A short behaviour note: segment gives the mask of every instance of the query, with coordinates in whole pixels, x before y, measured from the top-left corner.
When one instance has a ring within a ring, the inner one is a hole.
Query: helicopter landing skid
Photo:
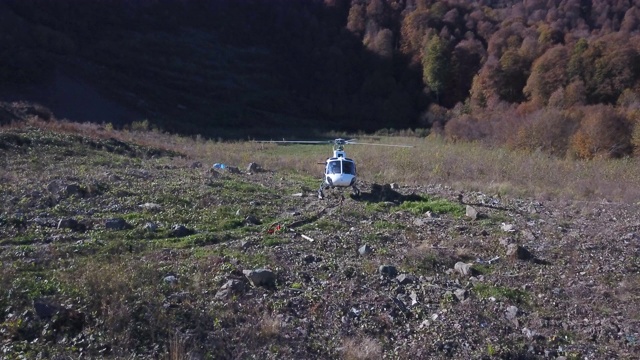
[[[318,190],[318,199],[324,199],[324,190],[332,186],[328,186],[322,185]],[[352,191],[353,189],[352,196],[357,197],[359,197],[361,193],[360,189],[357,186],[353,185],[352,186]]]

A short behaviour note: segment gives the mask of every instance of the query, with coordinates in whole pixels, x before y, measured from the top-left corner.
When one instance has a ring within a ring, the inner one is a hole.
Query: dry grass
[[[444,184],[461,191],[480,191],[492,194],[535,198],[541,200],[566,199],[595,201],[640,202],[640,169],[635,158],[611,159],[596,159],[585,161],[557,158],[541,152],[511,151],[501,148],[488,148],[478,143],[448,142],[436,136],[426,138],[410,137],[359,137],[359,141],[413,145],[410,149],[375,146],[350,146],[346,148],[348,156],[356,160],[360,178],[369,182],[384,183],[394,182],[411,185]],[[291,172],[320,177],[322,166],[318,164],[331,155],[331,146],[295,145],[284,146],[249,142],[224,142],[196,137],[187,137],[169,134],[154,130],[146,131],[114,131],[107,126],[32,119],[24,123],[15,123],[5,128],[35,127],[63,132],[76,133],[94,138],[111,138],[182,153],[191,161],[201,161],[206,168],[217,162],[227,163],[242,168],[251,162],[259,163],[263,168],[283,172]]]
[[[277,337],[280,333],[283,326],[283,321],[279,318],[275,316],[269,314],[265,314],[260,320],[258,325],[259,333],[263,338],[270,338]]]
[[[347,360],[376,360],[382,358],[382,347],[379,342],[374,339],[366,337],[368,338],[349,338],[344,341],[343,349],[344,359]]]

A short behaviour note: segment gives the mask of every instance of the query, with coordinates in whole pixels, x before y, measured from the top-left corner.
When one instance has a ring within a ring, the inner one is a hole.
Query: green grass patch
[[[272,247],[281,245],[286,244],[289,242],[288,240],[273,236],[268,236],[263,239],[262,243],[263,245]]]
[[[466,210],[462,205],[443,199],[432,199],[428,197],[424,197],[420,200],[416,201],[405,201],[400,206],[401,209],[409,211],[417,215],[421,215],[429,211],[435,214],[441,215],[444,214],[451,214],[457,217],[461,217],[465,214]]]
[[[402,230],[406,229],[406,226],[400,223],[392,222],[384,220],[380,220],[373,223],[373,227],[376,229],[381,230]]]
[[[516,303],[526,303],[528,295],[525,291],[520,290],[502,286],[495,286],[487,284],[476,284],[473,288],[473,292],[479,297],[483,299],[492,297],[498,300],[508,300],[512,301]]]

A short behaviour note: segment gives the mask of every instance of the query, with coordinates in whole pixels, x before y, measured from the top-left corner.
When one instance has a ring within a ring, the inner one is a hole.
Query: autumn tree
[[[436,100],[439,102],[440,97],[448,85],[450,74],[449,70],[450,62],[450,56],[449,45],[447,41],[434,34],[426,43],[423,49],[422,57],[423,73],[423,80],[426,86],[435,94]]]
[[[570,139],[570,149],[575,157],[583,159],[589,159],[599,156],[608,158],[613,157],[618,157],[629,154],[632,150],[631,141],[631,125],[627,119],[609,106],[601,105],[588,107],[584,111],[584,115],[577,131]]]
[[[549,49],[533,63],[531,74],[528,79],[524,91],[528,98],[535,103],[541,105],[546,105],[552,93],[558,89],[564,87],[567,81],[566,69],[566,65],[568,61],[568,53],[564,45],[558,45]]]

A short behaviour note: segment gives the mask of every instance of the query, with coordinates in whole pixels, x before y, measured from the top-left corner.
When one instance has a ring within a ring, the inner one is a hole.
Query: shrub
[[[483,139],[487,136],[487,132],[476,118],[472,117],[469,115],[463,114],[465,115],[452,119],[446,123],[444,130],[445,137],[449,140],[456,141],[474,141]]]
[[[509,143],[511,147],[530,151],[541,150],[554,155],[561,156],[565,155],[568,147],[568,139],[575,130],[576,124],[569,118],[563,115],[559,109],[553,108],[547,108],[535,112],[525,117],[521,125]]]
[[[585,117],[583,118],[577,131],[571,138],[570,143],[570,153],[574,156],[581,159],[590,159],[596,157],[620,157],[628,154],[632,151],[631,136],[631,125],[629,121],[618,112],[613,110],[610,106],[597,105],[585,109]]]

